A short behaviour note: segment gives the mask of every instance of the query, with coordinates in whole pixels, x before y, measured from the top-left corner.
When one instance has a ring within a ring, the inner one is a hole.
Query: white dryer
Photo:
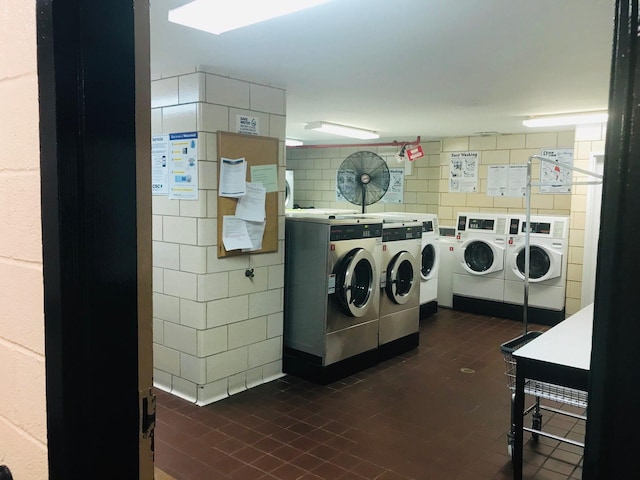
[[[294,204],[294,171],[290,170],[286,170],[285,175],[285,208],[292,208]]]
[[[460,213],[457,218],[456,235],[457,244],[455,249],[456,259],[453,276],[453,308],[461,310],[490,315],[503,316],[504,284],[505,273],[504,266],[505,247],[507,240],[507,214],[471,213]]]
[[[371,365],[377,361],[376,350],[378,346],[380,294],[379,282],[382,262],[382,220],[369,218],[336,218],[332,216],[313,215],[308,217],[287,217],[285,224],[284,351],[283,368],[285,372],[326,383]]]
[[[414,221],[403,221],[399,219],[391,219],[387,217],[383,222],[382,257],[382,271],[380,285],[379,356],[385,358],[415,348],[419,343],[420,257],[422,230],[422,223]]]
[[[439,231],[437,215],[424,213],[394,212],[386,212],[378,214],[384,219],[391,219],[395,217],[408,221],[419,221],[422,225],[422,229],[420,261],[420,318],[425,318],[437,311],[438,303],[438,278],[440,267],[440,260],[441,254],[439,246]]]
[[[529,229],[530,253],[528,303],[529,308],[527,318],[532,322],[553,325],[564,319],[568,254],[569,216],[531,216]],[[507,304],[516,305],[520,314],[511,315],[517,318],[521,318],[522,307],[524,303],[525,249],[526,224],[524,215],[511,219],[505,263],[505,277],[504,300]]]

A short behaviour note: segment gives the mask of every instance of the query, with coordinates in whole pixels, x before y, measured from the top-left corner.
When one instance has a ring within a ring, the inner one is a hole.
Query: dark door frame
[[[588,480],[632,478],[638,470],[636,458],[639,442],[634,419],[640,400],[640,382],[635,372],[640,362],[640,352],[636,339],[640,338],[638,295],[640,264],[637,246],[640,235],[640,107],[638,103],[640,92],[640,52],[638,36],[638,0],[617,0],[609,100],[609,119],[606,139],[600,234],[594,308],[594,324],[585,455],[583,478]]]
[[[40,112],[41,179],[48,447],[50,479],[134,479],[140,476],[140,432],[139,355],[150,345],[139,344],[139,315],[141,304],[151,300],[151,291],[140,287],[140,277],[151,273],[142,270],[138,248],[146,245],[147,231],[139,225],[150,225],[151,211],[139,207],[137,184],[142,174],[136,161],[141,152],[136,148],[150,138],[149,78],[136,69],[149,70],[149,57],[140,54],[140,45],[148,45],[148,2],[76,0],[61,1],[37,0],[38,67]],[[146,21],[146,36],[135,38]],[[147,79],[141,90],[138,78]]]

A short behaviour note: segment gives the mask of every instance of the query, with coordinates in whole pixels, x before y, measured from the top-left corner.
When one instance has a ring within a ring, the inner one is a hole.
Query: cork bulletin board
[[[220,178],[220,171],[221,157],[233,159],[245,158],[247,163],[247,181],[251,181],[251,166],[272,165],[278,166],[278,150],[279,146],[278,139],[269,137],[248,135],[226,132],[217,132],[217,139],[218,178]],[[237,199],[218,196],[217,207],[217,224],[218,258],[251,253],[251,254],[273,252],[278,251],[278,192],[266,192],[265,206],[266,222],[262,245],[262,249],[244,253],[241,249],[226,251],[222,239],[223,217],[227,215],[235,215]]]

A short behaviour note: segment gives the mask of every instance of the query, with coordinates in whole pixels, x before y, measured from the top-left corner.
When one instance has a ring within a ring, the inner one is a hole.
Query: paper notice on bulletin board
[[[169,199],[198,200],[198,132],[186,132],[184,133],[174,133],[169,135]]]
[[[526,165],[490,165],[488,168],[487,191],[487,196],[514,197],[523,197],[526,193]]]
[[[452,152],[450,155],[450,167],[449,192],[454,193],[476,193],[478,190],[478,174],[479,152]]]
[[[561,167],[566,166],[573,167],[573,149],[541,149],[541,156],[555,161],[556,163],[540,162],[540,193],[565,194],[571,193],[572,170]]]

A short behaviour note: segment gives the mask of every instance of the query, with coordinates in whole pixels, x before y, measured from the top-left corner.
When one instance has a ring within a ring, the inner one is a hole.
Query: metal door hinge
[[[142,398],[141,426],[143,438],[153,437],[153,433],[155,428],[156,418],[156,396],[149,389],[148,395]]]

